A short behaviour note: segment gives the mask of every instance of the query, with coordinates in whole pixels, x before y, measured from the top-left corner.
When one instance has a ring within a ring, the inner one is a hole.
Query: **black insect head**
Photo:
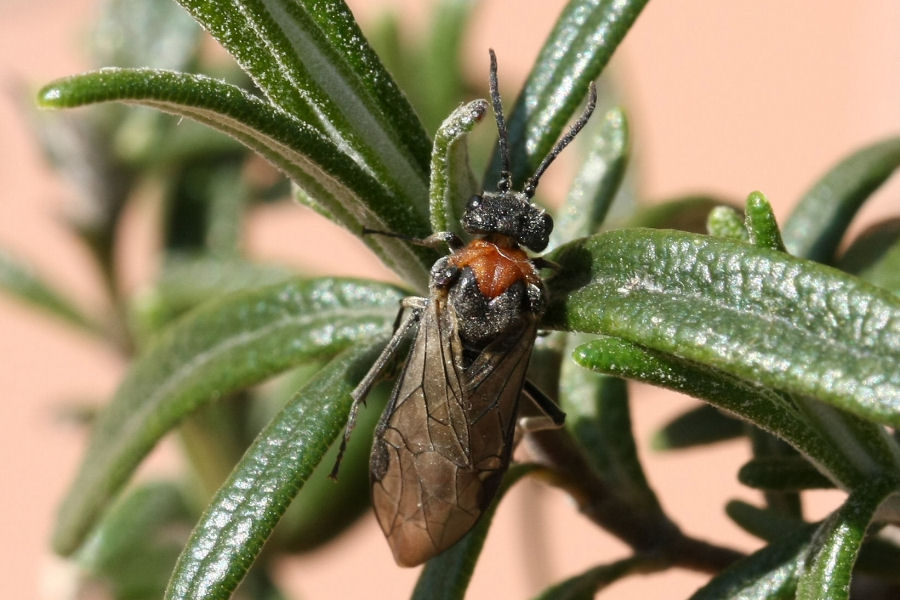
[[[546,248],[553,225],[552,217],[531,202],[540,178],[552,162],[584,126],[596,104],[596,91],[592,83],[586,109],[564,137],[560,139],[542,161],[532,176],[527,179],[522,191],[512,191],[512,178],[510,166],[509,136],[504,117],[498,87],[496,54],[490,49],[490,93],[498,130],[498,144],[501,161],[500,178],[497,185],[498,192],[483,192],[470,198],[462,219],[463,228],[470,234],[483,235],[497,234],[511,238],[517,243],[535,252],[540,252]]]

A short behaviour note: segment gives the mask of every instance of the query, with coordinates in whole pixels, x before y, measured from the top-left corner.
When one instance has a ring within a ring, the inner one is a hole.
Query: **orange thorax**
[[[459,268],[470,267],[474,274],[481,293],[492,299],[501,294],[518,280],[525,279],[526,283],[537,283],[539,279],[532,263],[525,252],[517,246],[504,247],[485,239],[476,239],[450,257],[450,262]]]

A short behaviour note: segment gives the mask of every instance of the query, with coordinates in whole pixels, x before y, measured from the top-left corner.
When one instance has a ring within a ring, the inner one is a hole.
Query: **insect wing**
[[[457,331],[455,311],[446,302],[446,296],[433,296],[425,309],[412,350],[376,433],[371,462],[372,496],[375,513],[399,565],[415,566],[448,548],[469,531],[493,497],[509,462],[519,400],[536,331],[536,317],[524,312],[523,325],[491,342],[467,365]]]

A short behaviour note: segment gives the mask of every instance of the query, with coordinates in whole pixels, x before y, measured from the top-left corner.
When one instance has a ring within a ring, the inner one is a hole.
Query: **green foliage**
[[[169,482],[156,482],[139,485],[114,502],[102,520],[77,554],[77,561],[88,577],[107,587],[113,597],[123,599],[139,599],[161,597],[164,591],[164,584],[195,520],[181,487]]]
[[[900,349],[900,302],[896,296],[839,271],[774,251],[731,240],[672,231],[635,229],[612,231],[566,244],[550,255],[563,268],[547,282],[553,298],[545,323],[550,327],[614,336],[650,349],[713,367],[733,376],[765,385],[769,389],[814,397],[877,422],[892,425],[900,424],[900,374],[895,369]]]
[[[746,430],[744,424],[739,420],[731,417],[709,404],[704,404],[689,410],[676,417],[656,433],[652,442],[654,449],[663,450],[692,447],[698,445],[712,443],[736,438],[744,434]]]
[[[110,343],[131,365],[113,397],[97,416],[87,454],[60,510],[53,543],[59,554],[76,556],[87,584],[98,582],[119,598],[226,598],[239,588],[250,598],[280,597],[268,574],[281,554],[318,548],[347,528],[366,507],[366,452],[377,411],[369,410],[346,457],[340,489],[324,479],[350,406],[349,394],[386,341],[403,291],[370,281],[307,277],[244,257],[238,232],[256,204],[286,197],[284,186],[243,177],[253,150],[291,180],[295,197],[361,239],[412,288],[425,290],[436,253],[398,237],[362,235],[363,227],[421,238],[436,230],[455,230],[469,194],[496,182],[496,159],[480,185],[469,168],[470,132],[488,111],[485,100],[465,100],[458,58],[472,1],[440,1],[430,36],[413,46],[402,43],[395,21],[385,21],[374,42],[422,115],[424,126],[341,0],[178,1],[234,57],[241,68],[200,75],[180,71],[213,71],[200,49],[199,29],[170,3],[111,0],[98,29],[97,58],[119,65],[49,83],[38,95],[43,108],[62,108],[112,102],[148,106],[210,126],[180,125],[153,112],[106,108],[75,118],[46,117],[38,127],[48,153],[94,205],[91,218],[71,225],[96,259],[114,311],[84,311],[15,258],[0,254],[0,289]],[[545,590],[540,598],[586,598],[618,578],[677,566],[714,575],[695,598],[848,598],[854,566],[887,585],[896,585],[896,546],[875,534],[884,524],[898,524],[900,448],[892,429],[900,425],[900,229],[895,218],[866,231],[837,255],[852,217],[869,195],[900,165],[900,138],[881,141],[858,151],[819,179],[781,230],[763,193],[753,192],[742,209],[708,196],[683,197],[632,212],[626,229],[610,229],[605,218],[620,193],[630,151],[628,122],[621,107],[598,110],[582,167],[558,214],[548,257],[559,266],[547,280],[551,302],[542,326],[558,331],[539,340],[531,376],[554,394],[569,417],[564,429],[530,434],[542,461],[509,469],[503,490],[528,475],[568,490],[585,516],[626,543],[633,555],[614,562],[598,556],[598,566]],[[687,393],[708,403],[668,424],[654,444],[667,449],[749,437],[755,457],[740,470],[741,482],[765,492],[766,508],[729,503],[729,516],[768,543],[751,557],[689,537],[667,515],[643,471],[632,432],[626,377]],[[554,143],[647,1],[571,0],[556,23],[509,115],[512,162],[519,183]],[[148,181],[157,182],[164,214],[160,276],[148,290],[130,297],[119,290],[117,240],[122,211]],[[465,539],[428,563],[413,594],[418,597],[463,598],[497,502]],[[177,432],[205,490],[184,479],[125,488],[146,455],[168,432]],[[801,518],[804,490],[836,486],[848,494],[845,503],[819,524]],[[286,373],[290,394],[257,384]]]
[[[77,308],[60,292],[51,288],[50,284],[43,281],[35,274],[31,268],[4,252],[0,252],[0,288],[8,294],[35,308],[45,311],[81,329],[94,333],[101,333],[96,325]]]
[[[431,160],[431,181],[429,197],[429,209],[432,231],[453,231],[459,235],[464,234],[459,224],[467,201],[473,195],[480,191],[470,170],[467,140],[467,135],[484,116],[489,105],[483,100],[476,100],[467,104],[461,105],[450,114],[437,130]]]
[[[622,183],[628,162],[629,138],[627,117],[621,108],[613,108],[603,116],[599,129],[590,140],[591,145],[570,190],[563,209],[558,213],[550,241],[551,249],[569,240],[594,234],[599,231]]]
[[[592,600],[598,592],[608,585],[626,576],[646,572],[650,572],[660,569],[654,558],[637,555],[606,565],[598,566],[561,582],[549,588],[539,595],[536,600]]]
[[[647,0],[631,0],[620,2],[609,0],[573,0],[567,4],[546,41],[510,114],[508,125],[510,138],[511,163],[514,184],[521,185],[525,178],[532,173],[553,145],[577,107],[589,82],[599,76],[626,33],[647,3]],[[499,159],[495,156],[484,181],[498,181]]]
[[[852,218],[865,201],[900,165],[900,139],[892,137],[859,150],[839,163],[817,182],[801,199],[797,207],[784,225],[784,238],[788,251],[798,256],[821,262],[830,263]]]
[[[124,484],[131,472],[164,434],[194,409],[228,393],[235,392],[310,359],[320,360],[354,343],[364,343],[389,331],[393,313],[402,295],[396,289],[380,284],[328,279],[309,279],[274,285],[207,302],[160,335],[140,354],[96,424],[85,462],[62,507],[54,538],[54,547],[64,555],[76,549],[111,496]]]
[[[382,337],[376,336],[341,353],[311,379],[257,437],[210,503],[193,532],[187,546],[193,551],[182,553],[166,593],[169,598],[228,597],[243,578],[290,502],[309,477],[343,427],[350,405],[350,391],[365,373],[387,339],[386,331]]]

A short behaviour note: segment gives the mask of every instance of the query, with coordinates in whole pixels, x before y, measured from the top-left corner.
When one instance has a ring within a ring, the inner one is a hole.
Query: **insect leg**
[[[531,259],[532,264],[538,269],[550,269],[556,272],[562,270],[562,266],[558,263],[543,257],[535,257]]]
[[[412,238],[408,236],[392,232],[378,230],[367,228],[363,228],[362,235],[379,235],[401,239],[416,245],[437,249],[439,248],[441,244],[446,244],[453,251],[461,249],[465,244],[459,236],[452,232],[447,231],[434,233],[424,238]]]
[[[524,417],[519,420],[519,425],[526,431],[536,431],[544,429],[548,429],[559,428],[564,424],[566,415],[547,395],[530,380],[526,379],[523,388],[523,393],[545,414],[541,416],[531,417]]]
[[[368,372],[351,393],[352,403],[336,460],[334,465],[329,475],[330,479],[336,479],[345,450],[353,429],[355,425],[360,403],[365,404],[365,400],[380,375],[399,348],[408,331],[418,322],[427,300],[419,297],[404,298],[398,315],[398,319],[407,312],[395,327],[392,337]]]

